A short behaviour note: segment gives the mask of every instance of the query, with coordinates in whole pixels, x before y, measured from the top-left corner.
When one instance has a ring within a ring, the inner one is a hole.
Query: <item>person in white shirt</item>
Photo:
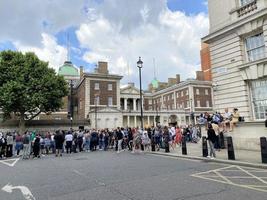
[[[223,125],[223,131],[226,132],[227,130],[227,125],[231,126],[230,125],[231,120],[232,116],[232,113],[228,111],[228,108],[225,108],[225,112],[223,118],[224,118]]]
[[[66,147],[67,154],[70,153],[71,155],[72,149],[73,136],[71,132],[70,131],[65,135]]]

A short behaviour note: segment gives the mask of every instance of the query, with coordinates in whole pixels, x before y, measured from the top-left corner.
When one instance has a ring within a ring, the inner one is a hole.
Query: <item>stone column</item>
[[[128,114],[127,119],[127,126],[130,127],[130,116]]]
[[[136,99],[134,97],[133,102],[133,110],[136,111]]]
[[[127,110],[127,98],[124,98],[124,110]]]
[[[137,127],[136,116],[134,116],[134,127],[136,128]]]
[[[174,99],[174,108],[172,109],[177,109],[176,95],[176,94],[175,90],[173,93]]]
[[[148,120],[147,122],[149,127],[150,125],[150,116],[147,116]]]

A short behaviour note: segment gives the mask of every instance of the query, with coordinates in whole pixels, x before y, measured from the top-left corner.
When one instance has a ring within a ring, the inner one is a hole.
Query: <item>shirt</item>
[[[65,136],[65,140],[68,141],[72,141],[73,139],[73,135],[72,134],[68,134]]]

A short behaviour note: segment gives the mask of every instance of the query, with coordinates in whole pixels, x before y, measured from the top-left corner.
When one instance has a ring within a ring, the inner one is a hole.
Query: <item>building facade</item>
[[[267,59],[266,55],[267,35],[267,0],[208,0],[210,24],[210,34],[203,38],[203,42],[207,43],[210,49],[212,80],[214,88],[214,110],[223,112],[224,108],[238,108],[241,116],[244,116],[246,121],[255,121],[265,119],[267,107]]]
[[[141,107],[140,102],[140,91],[132,82],[124,86],[120,86],[121,76],[108,73],[108,63],[104,62],[99,62],[97,67],[93,73],[83,73],[79,82],[74,89],[74,119],[83,120],[88,120],[91,128],[115,128],[118,126],[136,127],[141,126],[141,120],[140,113]],[[161,125],[176,124],[188,124],[196,122],[196,118],[200,113],[212,111],[212,87],[210,81],[204,81],[203,73],[197,71],[197,79],[180,82],[180,75],[176,75],[176,78],[169,78],[167,83],[153,84],[158,87],[152,87],[147,91],[143,91],[143,121],[144,127],[154,126],[158,121]],[[191,117],[194,112],[194,119]]]

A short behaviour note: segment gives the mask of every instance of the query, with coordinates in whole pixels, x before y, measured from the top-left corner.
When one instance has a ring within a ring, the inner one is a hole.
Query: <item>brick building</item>
[[[140,108],[141,108],[139,88],[135,87],[134,83],[130,83],[124,86],[120,86],[120,82],[122,76],[110,74],[108,70],[108,63],[104,62],[99,62],[93,73],[85,73],[80,68],[80,81],[74,89],[74,119],[83,120],[88,120],[91,128],[114,128],[118,126],[125,126],[136,127],[141,125]],[[197,116],[203,112],[208,112],[212,111],[212,93],[211,82],[204,80],[204,74],[201,72],[196,72],[196,79],[192,79],[181,82],[179,74],[174,78],[169,78],[167,82],[161,82],[150,84],[147,91],[143,91],[144,126],[149,126],[154,125],[157,121],[165,125],[171,123],[186,124],[193,123],[189,116],[193,112]]]

